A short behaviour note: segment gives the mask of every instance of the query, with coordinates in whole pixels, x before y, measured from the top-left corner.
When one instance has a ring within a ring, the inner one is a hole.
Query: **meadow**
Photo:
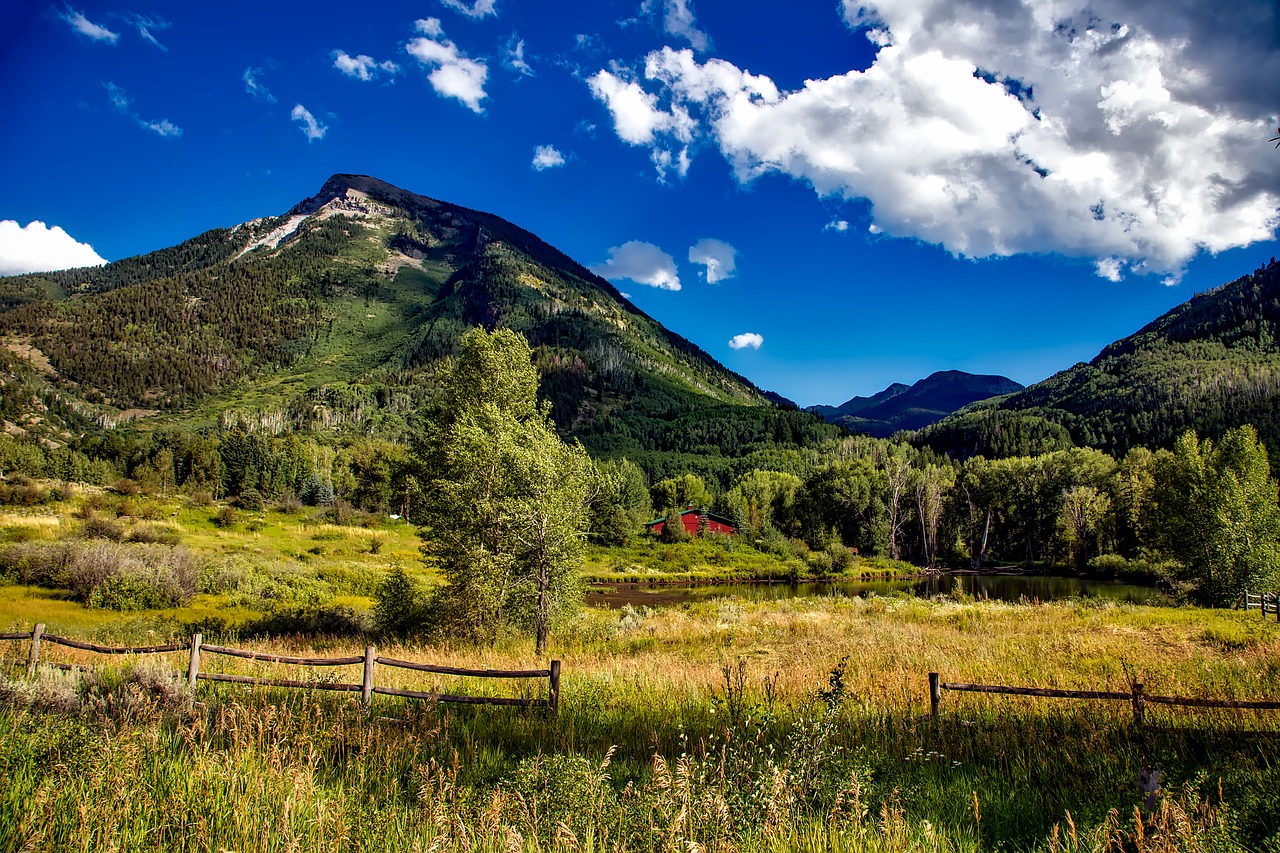
[[[551,654],[564,663],[560,713],[434,705],[379,696],[368,714],[351,695],[202,683],[193,696],[184,685],[185,654],[111,661],[89,672],[27,671],[25,643],[0,643],[4,678],[0,695],[0,850],[612,850],[645,851],[813,850],[1280,851],[1280,712],[1149,707],[1140,727],[1127,704],[946,693],[938,720],[929,718],[927,672],[941,672],[944,680],[1122,691],[1139,680],[1149,693],[1248,700],[1280,698],[1280,625],[1251,613],[1082,601],[1009,603],[974,601],[958,592],[930,600],[893,596],[753,602],[731,598],[667,608],[583,609],[553,632]],[[125,612],[86,606],[73,592],[23,584],[0,585],[0,631],[44,621],[54,633],[107,642],[144,642],[209,625],[246,647],[284,653],[357,654],[370,638],[360,633],[272,633],[262,620],[294,611],[270,602],[313,600],[350,610],[353,626],[370,603],[369,579],[398,562],[429,583],[410,525],[266,510],[218,525],[219,509],[144,498],[159,509],[151,519],[88,507],[83,496],[75,504],[9,514],[1,524],[11,547],[61,542],[72,526],[107,516],[125,529],[117,546],[158,544],[126,541],[138,525],[169,526],[181,533],[177,547],[198,549],[196,594],[182,605]],[[388,656],[472,668],[538,668],[531,637],[505,636],[485,646],[441,636],[428,641],[371,640]],[[546,682],[506,683],[404,673],[405,688],[536,696]],[[356,672],[301,674],[296,667],[223,659],[204,662],[227,673],[360,680]],[[1137,781],[1144,767],[1160,771],[1164,794],[1147,809]],[[104,664],[87,653],[47,646],[42,660]]]

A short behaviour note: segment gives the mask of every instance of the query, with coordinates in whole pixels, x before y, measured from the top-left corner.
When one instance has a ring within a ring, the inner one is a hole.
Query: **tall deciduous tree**
[[[589,461],[579,445],[568,446],[556,435],[546,407],[537,402],[538,376],[527,341],[515,332],[473,330],[463,335],[457,357],[442,368],[439,391],[431,404],[428,432],[419,449],[426,489],[426,551],[436,559],[447,580],[443,596],[451,616],[469,630],[490,634],[503,624],[533,626],[539,655],[545,651],[549,623],[556,610],[572,598],[572,574],[579,562],[587,517]]]
[[[1253,589],[1274,589],[1279,578],[1277,566],[1280,561],[1280,508],[1277,504],[1277,482],[1271,477],[1268,456],[1253,427],[1247,425],[1227,432],[1216,445],[1209,440],[1199,441],[1193,431],[1180,436],[1172,454],[1161,454],[1157,459],[1154,488],[1145,514],[1149,545],[1175,562],[1175,575],[1192,597],[1203,604],[1228,605],[1243,592]]]

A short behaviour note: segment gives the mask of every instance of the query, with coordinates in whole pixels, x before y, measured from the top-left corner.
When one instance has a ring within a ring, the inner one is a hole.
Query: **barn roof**
[[[680,511],[679,516],[682,518],[690,514],[705,514],[709,520],[714,520],[727,526],[736,528],[735,522],[722,516],[694,507],[690,507]],[[663,516],[644,523],[646,527],[665,522],[668,516]]]

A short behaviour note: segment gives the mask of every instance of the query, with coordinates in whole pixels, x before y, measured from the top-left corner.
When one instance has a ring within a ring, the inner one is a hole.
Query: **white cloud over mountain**
[[[23,227],[13,220],[2,220],[0,224],[0,276],[5,276],[100,265],[107,263],[89,244],[77,241],[59,226],[48,227],[44,222],[36,220]]]
[[[564,155],[552,145],[540,145],[535,148],[535,153],[531,164],[534,169],[538,171],[564,166],[566,161]]]
[[[730,348],[736,350],[740,350],[745,348],[758,349],[762,346],[764,340],[763,336],[757,333],[748,332],[734,335],[728,343]]]
[[[611,280],[628,279],[638,283],[666,290],[679,291],[681,286],[674,259],[657,246],[643,241],[630,241],[620,246],[609,248],[610,257],[602,263],[590,267],[591,272]]]
[[[295,105],[291,113],[291,118],[299,124],[299,128],[309,142],[320,140],[327,134],[328,127],[320,123],[309,110],[299,103]]]
[[[405,49],[422,64],[431,69],[428,79],[435,91],[442,96],[456,98],[478,114],[484,111],[480,103],[487,95],[484,88],[488,75],[488,66],[482,61],[466,57],[453,42],[446,38],[439,19],[433,17],[416,21],[415,28],[424,36],[410,40]]]
[[[716,284],[733,276],[736,269],[736,258],[737,250],[731,245],[715,238],[702,238],[689,249],[688,258],[690,262],[704,266],[706,281],[710,284]]]
[[[1280,160],[1265,142],[1276,120],[1273,88],[1261,82],[1280,79],[1280,49],[1273,40],[1276,17],[1268,0],[1247,0],[1213,5],[1187,0],[1156,4],[1134,0],[1098,0],[1086,6],[1076,0],[844,0],[844,18],[879,47],[871,67],[813,81],[790,93],[721,59],[698,62],[692,51],[666,48],[647,55],[641,80],[614,66],[588,79],[593,94],[608,107],[620,140],[650,149],[661,176],[686,170],[690,152],[705,144],[717,148],[743,183],[773,172],[809,183],[819,195],[871,200],[875,231],[927,241],[968,257],[1051,252],[1096,260],[1100,275],[1116,279],[1131,271],[1177,274],[1198,251],[1216,252],[1271,238],[1280,220]]]

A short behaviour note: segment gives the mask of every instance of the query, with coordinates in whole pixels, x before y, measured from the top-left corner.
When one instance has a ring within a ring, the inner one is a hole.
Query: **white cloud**
[[[620,246],[611,248],[609,260],[590,267],[591,272],[611,280],[629,279],[637,283],[677,292],[681,287],[674,259],[655,245],[640,241],[630,241]]]
[[[715,238],[702,238],[689,249],[688,258],[690,262],[705,266],[705,278],[709,284],[716,284],[733,276],[736,269],[736,249],[729,244]]]
[[[92,40],[104,42],[114,45],[119,41],[119,34],[91,21],[82,13],[68,6],[59,16],[70,25],[75,32]]]
[[[491,15],[496,15],[495,0],[475,0],[469,5],[461,0],[442,0],[444,5],[470,18],[479,19]]]
[[[161,31],[169,28],[171,24],[163,19],[147,17],[136,13],[130,13],[127,17],[128,22],[136,28],[140,37],[162,51],[167,52],[168,48],[158,40],[154,34],[155,31]]]
[[[828,231],[833,231],[841,233],[848,232],[849,224],[846,220],[834,219],[825,225],[822,230],[825,232]]]
[[[719,59],[698,63],[690,50],[663,49],[647,55],[642,84],[627,81],[616,67],[588,79],[592,92],[610,108],[620,140],[650,147],[655,162],[685,158],[702,140],[718,148],[743,183],[770,172],[809,183],[819,195],[871,200],[875,227],[886,234],[938,243],[957,255],[979,257],[1044,252],[1108,261],[1102,269],[1174,274],[1200,251],[1217,252],[1271,238],[1280,222],[1280,159],[1264,144],[1275,119],[1273,98],[1258,81],[1280,79],[1280,52],[1270,35],[1278,24],[1271,0],[1238,0],[1226,6],[1192,1],[1153,5],[1136,0],[1098,0],[1085,12],[1076,0],[845,0],[845,19],[879,46],[871,67],[808,82],[791,93]]]
[[[263,85],[258,81],[257,77],[262,73],[264,69],[252,67],[246,67],[243,73],[242,78],[245,84],[245,88],[246,92],[255,98],[270,103],[275,103],[276,99],[272,93]]]
[[[341,50],[333,50],[332,55],[334,59],[334,67],[346,75],[367,82],[374,80],[380,71],[393,76],[400,71],[400,66],[390,60],[378,62],[371,57],[363,54],[353,57]]]
[[[0,224],[0,276],[5,276],[89,266],[97,266],[107,263],[89,244],[76,241],[59,226],[48,227],[41,221],[33,221],[23,228],[15,220],[2,220]]]
[[[525,58],[525,41],[513,35],[507,45],[507,54],[505,62],[505,66],[523,76],[534,76],[534,71]]]
[[[157,121],[147,121],[139,120],[141,125],[163,137],[174,137],[181,136],[183,132],[182,128],[175,125],[167,119],[162,119]]]
[[[488,74],[487,65],[482,61],[467,58],[452,41],[445,38],[439,19],[429,18],[416,21],[416,29],[426,37],[412,39],[405,48],[424,66],[432,68],[427,78],[437,93],[443,96],[457,98],[476,113],[484,112],[480,102],[487,96],[484,87]]]
[[[108,93],[109,100],[116,109],[123,111],[128,111],[130,107],[130,101],[127,95],[122,88],[109,81],[103,84]]]
[[[531,166],[538,171],[564,166],[566,161],[564,155],[552,145],[538,145],[535,150]]]
[[[666,33],[686,39],[694,49],[700,52],[706,51],[710,46],[710,41],[706,33],[697,27],[693,10],[688,0],[665,0],[663,22]]]
[[[653,146],[651,157],[661,180],[673,171],[681,177],[686,176],[689,165],[688,143],[692,141],[696,123],[686,108],[678,104],[665,109],[660,107],[658,97],[645,91],[639,84],[606,70],[601,70],[587,80],[593,95],[609,109],[613,119],[615,132],[623,140],[634,146]],[[684,143],[672,150],[665,144],[658,144],[659,135]]]
[[[748,332],[735,335],[729,340],[728,344],[731,349],[738,350],[746,348],[759,349],[762,345],[764,341],[763,336],[757,333]]]
[[[1095,265],[1095,270],[1098,276],[1113,282],[1121,281],[1124,264],[1120,259],[1113,257],[1096,260]]]
[[[326,125],[320,124],[309,110],[299,103],[292,109],[291,118],[299,123],[299,128],[309,142],[323,139],[328,129]]]
[[[177,137],[183,134],[182,128],[177,126],[167,119],[151,120],[142,119],[133,111],[130,98],[124,90],[112,82],[105,82],[104,87],[107,91],[109,100],[114,108],[134,121],[138,126],[152,131],[163,137]]]

